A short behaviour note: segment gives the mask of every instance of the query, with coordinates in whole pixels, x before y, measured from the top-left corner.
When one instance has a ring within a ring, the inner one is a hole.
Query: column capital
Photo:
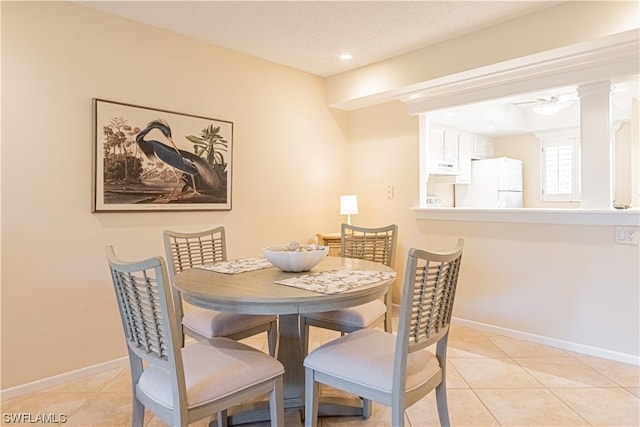
[[[612,84],[610,80],[606,80],[602,81],[592,82],[588,83],[579,85],[577,89],[578,94],[580,98],[592,95],[609,94],[611,90]]]

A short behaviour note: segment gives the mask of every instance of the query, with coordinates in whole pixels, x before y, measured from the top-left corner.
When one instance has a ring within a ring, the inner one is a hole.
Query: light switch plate
[[[621,244],[638,245],[639,239],[638,235],[639,233],[639,228],[632,226],[616,226],[616,243]]]

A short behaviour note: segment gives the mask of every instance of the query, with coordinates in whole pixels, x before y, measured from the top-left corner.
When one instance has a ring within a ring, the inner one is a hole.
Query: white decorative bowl
[[[300,250],[290,251],[287,245],[279,245],[277,246],[271,246],[263,249],[263,255],[269,262],[281,270],[287,272],[299,272],[308,271],[319,263],[323,258],[327,256],[329,248],[328,246],[314,246],[314,249]]]

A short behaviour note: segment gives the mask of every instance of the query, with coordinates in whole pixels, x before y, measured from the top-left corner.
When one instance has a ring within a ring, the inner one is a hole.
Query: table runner
[[[379,281],[388,279],[396,276],[396,272],[383,272],[372,270],[334,270],[312,273],[274,282],[278,284],[300,288],[311,291],[327,294],[333,294],[346,291],[352,289]]]
[[[263,257],[254,257],[252,258],[246,258],[227,261],[222,261],[211,264],[195,265],[192,267],[227,274],[235,274],[257,270],[273,267],[273,265]]]

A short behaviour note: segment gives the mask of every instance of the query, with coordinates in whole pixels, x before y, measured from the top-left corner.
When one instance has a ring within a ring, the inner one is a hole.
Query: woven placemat
[[[278,284],[295,287],[311,291],[327,294],[333,294],[345,291],[373,283],[395,277],[396,272],[383,272],[372,270],[352,270],[342,269],[311,273],[283,280],[275,281]]]
[[[263,257],[254,257],[252,258],[248,258],[226,261],[222,261],[211,264],[195,265],[192,267],[226,274],[235,274],[257,270],[273,267],[273,265]]]

